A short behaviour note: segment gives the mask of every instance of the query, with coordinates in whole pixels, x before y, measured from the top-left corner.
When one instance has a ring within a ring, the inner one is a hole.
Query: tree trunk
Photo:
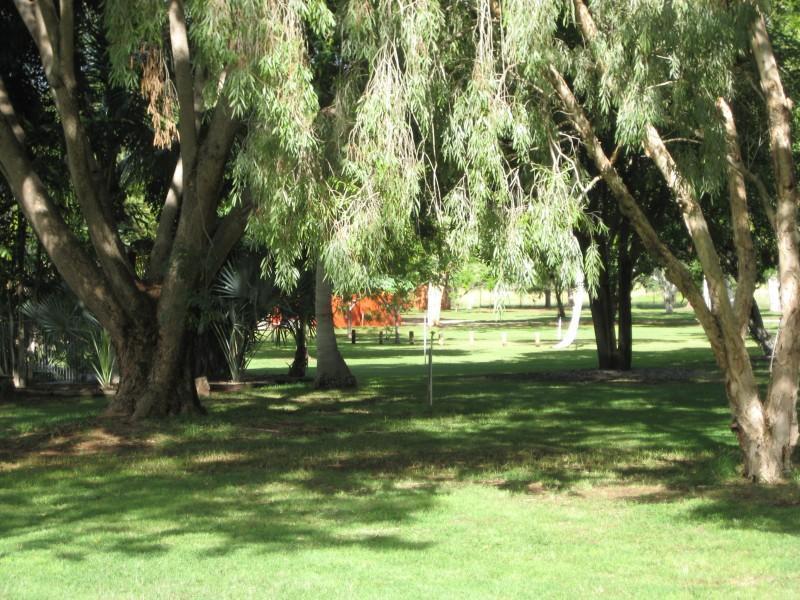
[[[19,310],[25,299],[24,287],[27,238],[27,224],[24,218],[21,208],[17,208],[17,227],[13,260],[15,277],[14,292],[10,295],[12,301],[9,307],[10,316],[13,324],[12,375],[13,386],[18,389],[25,388],[27,384],[27,348],[29,340],[29,332]]]
[[[558,315],[559,318],[564,319],[566,318],[565,310],[562,299],[562,290],[560,285],[555,285],[555,295],[557,307]]]
[[[551,294],[552,293],[550,288],[545,288],[544,293],[545,308],[550,309],[552,305]]]
[[[146,321],[129,331],[123,340],[114,340],[120,379],[118,390],[105,412],[105,416],[118,416],[135,419],[188,414],[205,414],[206,410],[200,403],[196,391],[194,380],[194,360],[189,343],[181,345],[185,347],[181,360],[177,361],[178,365],[170,377],[157,382],[154,371],[159,362],[157,354],[153,352],[159,336],[156,328],[145,325]],[[194,338],[187,333],[184,337],[188,341]]]
[[[791,457],[798,440],[797,414],[798,372],[800,368],[800,251],[797,232],[797,207],[800,202],[792,144],[790,100],[786,97],[764,18],[760,11],[752,24],[750,41],[765,99],[769,124],[770,144],[777,195],[777,208],[775,212],[775,229],[777,241],[781,304],[783,312],[773,354],[771,376],[765,406],[766,420],[770,427],[770,439],[778,452],[777,456],[784,472],[791,471]]]
[[[774,339],[765,328],[760,310],[754,299],[751,308],[750,317],[748,325],[748,329],[751,337],[759,346],[765,358],[771,358],[774,347]]]
[[[296,377],[300,378],[305,377],[308,363],[308,352],[306,340],[306,327],[305,323],[300,323],[295,336],[296,348],[294,358],[288,373],[290,377]]]
[[[632,368],[632,312],[631,295],[633,284],[633,270],[638,252],[633,257],[632,244],[630,237],[630,223],[624,218],[620,226],[618,258],[618,324],[617,369],[627,371]]]
[[[590,307],[597,351],[599,369],[616,369],[616,353],[617,349],[616,336],[614,325],[614,305],[609,272],[611,267],[608,254],[608,244],[604,241],[601,250],[604,261],[603,267],[600,273],[595,292],[590,299]]]
[[[332,290],[330,282],[326,279],[322,263],[318,260],[316,275],[315,298],[315,306],[317,325],[316,341],[317,351],[317,362],[316,375],[314,384],[316,388],[331,389],[348,388],[356,386],[356,379],[350,371],[338,349],[333,321],[332,302]]]

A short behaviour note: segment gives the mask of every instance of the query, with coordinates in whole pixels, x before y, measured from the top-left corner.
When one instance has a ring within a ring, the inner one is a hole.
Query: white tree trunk
[[[432,326],[438,325],[440,321],[441,311],[441,306],[443,294],[443,288],[439,286],[435,285],[432,282],[428,284],[427,303],[427,317],[429,325]]]
[[[780,294],[780,284],[777,276],[771,276],[768,281],[768,291],[769,295],[770,311],[779,313],[782,312],[782,308]]]
[[[584,288],[584,278],[583,273],[578,273],[576,284],[577,284],[573,294],[573,308],[570,323],[565,336],[554,348],[559,349],[565,348],[572,344],[576,340],[580,322],[580,318],[585,295]]]

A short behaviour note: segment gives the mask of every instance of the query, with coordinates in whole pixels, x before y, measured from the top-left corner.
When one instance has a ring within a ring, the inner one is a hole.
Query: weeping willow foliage
[[[297,277],[300,260],[322,256],[333,280],[354,287],[387,264],[393,247],[402,247],[414,234],[414,219],[433,218],[444,232],[449,251],[462,258],[478,251],[488,258],[500,280],[529,283],[540,264],[560,274],[566,284],[582,269],[591,283],[598,268],[594,248],[582,257],[574,232],[592,232],[597,225],[584,211],[587,182],[575,144],[559,125],[538,73],[551,62],[567,69],[581,58],[557,37],[569,17],[568,3],[476,0],[346,0],[336,3],[317,0],[185,0],[194,74],[202,86],[200,119],[207,120],[220,99],[226,101],[246,126],[246,136],[238,142],[232,166],[233,202],[247,199],[256,205],[248,236],[271,249],[277,281],[288,288]],[[178,136],[168,50],[163,46],[167,15],[161,0],[107,1],[106,14],[115,80],[146,94],[155,128],[163,144]]]
[[[350,283],[367,282],[370,274],[386,264],[387,247],[402,244],[410,233],[409,219],[418,213],[426,166],[424,142],[433,133],[432,88],[440,68],[436,49],[444,16],[438,2],[427,0],[398,1],[384,0],[376,2],[349,2],[342,16],[342,58],[350,67],[340,76],[335,101],[333,132],[338,133],[338,142],[332,150],[334,168],[329,181],[329,188],[334,197],[335,213],[328,232],[329,242],[325,251],[326,265],[336,280]]]
[[[527,60],[549,64],[554,58],[557,48],[546,42],[557,29],[558,3],[509,3],[500,9],[488,0],[476,0],[474,7],[477,17],[472,35],[474,52],[472,74],[456,97],[443,143],[444,157],[456,165],[463,176],[443,199],[442,212],[448,227],[450,245],[466,255],[477,251],[486,256],[500,282],[531,284],[538,268],[545,264],[567,284],[574,281],[578,272],[585,271],[590,282],[596,281],[599,267],[598,254],[592,244],[585,261],[574,233],[580,229],[590,233],[597,225],[584,213],[586,177],[575,155],[576,145],[559,131],[548,105],[535,81],[524,76],[533,72],[527,64],[520,64],[518,55],[524,54]],[[497,14],[508,6],[510,18]]]
[[[200,89],[199,118],[207,122],[215,106],[224,100],[245,127],[246,134],[236,149],[231,170],[234,192],[222,210],[246,197],[256,204],[256,213],[277,220],[270,207],[281,206],[283,215],[301,214],[297,207],[306,188],[313,197],[313,174],[320,146],[314,127],[319,107],[308,50],[308,35],[331,36],[335,19],[323,0],[185,0],[184,7],[187,21],[195,86]],[[140,88],[151,105],[157,145],[169,145],[177,140],[176,92],[168,75],[171,68],[169,48],[165,47],[164,31],[168,29],[166,5],[160,0],[107,0],[104,15],[110,43],[110,57],[115,81],[132,89]],[[303,220],[281,222],[279,227],[261,224],[255,219],[254,233],[269,243],[281,232],[290,244],[302,239]],[[295,277],[293,257],[285,257],[278,267],[288,281]]]
[[[613,112],[615,116],[614,134],[618,143],[634,149],[640,145],[646,124],[651,124],[684,141],[672,149],[675,157],[700,194],[716,194],[723,184],[726,165],[724,157],[724,133],[715,104],[717,97],[733,98],[738,61],[747,47],[748,23],[752,21],[752,6],[748,2],[721,3],[710,0],[617,0],[591,3],[592,12],[600,32],[593,44],[576,48],[573,75],[576,88],[586,99],[587,107],[599,114],[606,116]],[[598,77],[596,68],[578,69],[576,65],[591,65],[594,61],[602,63],[605,73]]]

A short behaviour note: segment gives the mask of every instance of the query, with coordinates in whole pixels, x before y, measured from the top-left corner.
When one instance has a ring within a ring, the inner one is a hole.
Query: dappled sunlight
[[[303,382],[216,393],[206,401],[209,416],[132,424],[92,417],[102,403],[80,399],[27,404],[23,401],[0,406],[4,435],[0,443],[0,559],[12,549],[16,560],[56,560],[66,564],[95,564],[119,557],[144,561],[266,561],[277,569],[290,569],[284,561],[334,552],[347,556],[427,556],[451,552],[449,544],[491,534],[526,544],[534,537],[544,549],[566,535],[576,543],[606,544],[607,528],[646,521],[653,510],[668,528],[709,528],[727,550],[734,541],[725,532],[800,536],[797,484],[761,491],[739,482],[739,451],[727,427],[730,419],[723,390],[707,348],[695,342],[696,328],[676,328],[660,346],[637,352],[636,360],[648,366],[627,374],[594,371],[591,346],[559,352],[512,338],[507,347],[474,344],[454,336],[435,354],[434,406],[429,407],[420,347],[355,345],[344,352],[358,358],[359,389],[346,391],[318,390]],[[639,533],[619,533],[636,556]],[[616,516],[602,527],[594,523],[595,511]],[[648,327],[641,328],[643,339],[659,339]],[[268,347],[261,354],[280,354],[284,350]]]

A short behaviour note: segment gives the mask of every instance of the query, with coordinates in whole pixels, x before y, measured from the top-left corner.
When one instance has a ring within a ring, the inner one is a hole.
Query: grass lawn
[[[653,308],[636,309],[635,361],[649,376],[625,381],[588,380],[567,376],[566,369],[592,369],[595,361],[591,327],[583,326],[576,348],[552,351],[555,328],[552,312],[507,310],[502,323],[464,323],[444,329],[444,345],[434,345],[434,407],[428,406],[421,344],[377,345],[377,333],[360,330],[358,344],[340,343],[361,385],[354,393],[315,392],[306,384],[267,387],[211,398],[208,417],[131,425],[95,419],[104,399],[20,399],[0,404],[0,598],[388,598],[690,597],[796,598],[800,592],[800,490],[797,482],[765,490],[743,484],[737,474],[738,459],[723,390],[702,332],[687,311],[668,316]],[[283,373],[293,351],[265,346],[251,366],[256,371]],[[476,311],[470,318],[491,322],[491,311]]]

